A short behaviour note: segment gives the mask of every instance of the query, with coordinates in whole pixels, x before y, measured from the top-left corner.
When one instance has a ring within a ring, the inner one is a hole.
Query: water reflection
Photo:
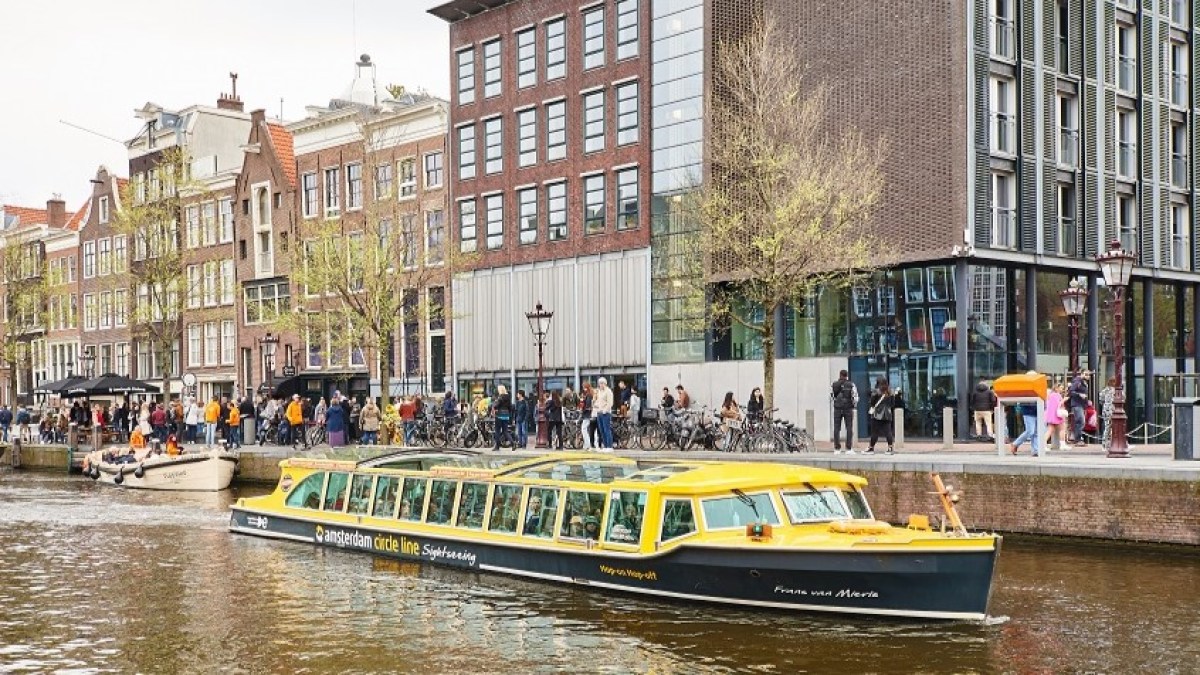
[[[230,535],[225,529],[228,504],[238,493],[179,495],[126,491],[56,475],[0,473],[0,541],[4,542],[0,603],[0,669],[173,672],[557,672],[978,673],[1188,671],[1200,657],[1190,626],[1195,614],[1190,596],[1200,584],[1200,566],[1193,555],[1009,540],[1002,555],[992,612],[1010,618],[987,625],[906,622],[742,612],[701,605],[662,604],[501,577],[426,567],[305,545]]]

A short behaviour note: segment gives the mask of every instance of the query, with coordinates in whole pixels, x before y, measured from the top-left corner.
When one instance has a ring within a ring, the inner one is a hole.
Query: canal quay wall
[[[1129,459],[1106,459],[1097,451],[1068,451],[1041,458],[1002,456],[980,451],[976,445],[964,449],[914,451],[891,456],[869,455],[838,455],[828,452],[781,455],[737,455],[734,459],[725,453],[617,451],[621,455],[645,461],[692,459],[784,462],[831,469],[864,476],[869,482],[866,492],[878,519],[904,525],[911,514],[927,515],[934,524],[941,523],[942,512],[929,475],[935,471],[960,497],[957,509],[969,528],[1012,533],[1200,546],[1200,462],[1172,460],[1168,448],[1146,449]],[[280,476],[279,461],[291,454],[289,449],[251,447],[241,452],[238,482],[275,483]],[[66,470],[68,453],[66,447],[33,445],[22,448],[21,464],[24,469]],[[0,465],[9,466],[12,461],[6,447],[0,446]],[[83,453],[73,453],[76,466]]]

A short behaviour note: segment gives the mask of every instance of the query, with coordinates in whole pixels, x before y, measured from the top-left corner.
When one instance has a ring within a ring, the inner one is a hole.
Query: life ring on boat
[[[874,520],[842,520],[829,523],[829,531],[834,533],[860,535],[882,534],[886,533],[892,529],[891,525],[885,522]]]
[[[124,467],[118,467],[117,473],[114,477],[113,482],[118,485],[122,484],[124,480]]]
[[[144,468],[140,463],[137,468],[134,472],[134,476],[139,479],[143,478],[145,474]]]

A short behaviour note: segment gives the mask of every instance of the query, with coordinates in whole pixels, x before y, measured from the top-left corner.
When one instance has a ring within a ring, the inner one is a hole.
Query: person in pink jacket
[[[1051,389],[1047,395],[1045,407],[1046,435],[1045,447],[1050,447],[1051,439],[1057,436],[1062,440],[1068,416],[1065,405],[1065,388],[1063,384],[1059,383]]]

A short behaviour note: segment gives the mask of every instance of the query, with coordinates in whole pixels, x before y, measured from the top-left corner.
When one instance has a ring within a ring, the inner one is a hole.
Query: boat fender
[[[828,529],[832,532],[837,533],[859,535],[884,534],[891,530],[890,524],[885,522],[873,520],[845,520],[831,522]]]
[[[124,477],[124,466],[120,466],[113,480],[114,484],[119,485],[123,483]]]
[[[100,476],[100,472],[98,466],[93,465],[88,472],[88,476],[93,480],[97,480]]]
[[[139,464],[137,468],[134,473],[135,477],[140,479],[144,477],[145,473],[143,466]]]

